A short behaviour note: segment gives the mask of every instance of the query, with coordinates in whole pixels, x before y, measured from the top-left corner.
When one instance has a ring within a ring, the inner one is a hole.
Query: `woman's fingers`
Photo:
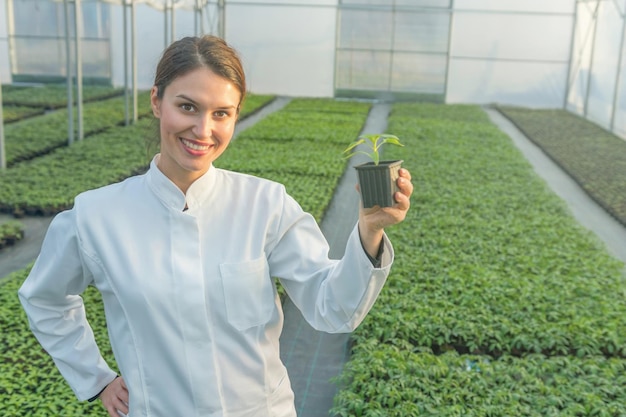
[[[128,406],[129,402],[129,395],[127,387],[123,378],[119,377],[110,383],[100,396],[102,402],[110,417],[120,417],[119,411],[120,413],[127,414],[129,410]]]

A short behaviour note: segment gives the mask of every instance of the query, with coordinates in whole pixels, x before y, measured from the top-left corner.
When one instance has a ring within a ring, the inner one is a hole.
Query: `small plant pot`
[[[370,208],[375,206],[386,207],[393,206],[395,203],[394,195],[399,189],[396,182],[399,177],[399,170],[403,160],[395,160],[391,161],[381,161],[377,166],[372,162],[370,162],[355,166],[357,171],[359,187],[364,208]]]

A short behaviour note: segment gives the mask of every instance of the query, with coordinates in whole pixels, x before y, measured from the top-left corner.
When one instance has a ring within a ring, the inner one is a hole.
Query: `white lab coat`
[[[292,417],[296,415],[290,382],[279,356],[279,337],[283,323],[282,309],[272,277],[280,278],[290,297],[313,327],[326,332],[349,332],[356,328],[372,306],[387,277],[393,257],[393,248],[385,236],[382,268],[374,268],[364,252],[355,226],[342,261],[328,260],[328,245],[311,215],[304,212],[279,183],[212,167],[183,194],[156,166],[157,156],[146,174],[79,195],[72,209],[58,214],[49,227],[39,258],[18,293],[34,332],[80,400],[94,396],[117,375],[103,360],[86,319],[81,294],[90,283],[101,291],[112,349],[130,393],[130,417]]]

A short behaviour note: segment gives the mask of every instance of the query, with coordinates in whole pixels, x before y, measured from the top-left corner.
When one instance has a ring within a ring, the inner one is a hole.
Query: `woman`
[[[272,277],[279,277],[288,294],[312,326],[325,332],[350,332],[364,319],[387,278],[394,252],[382,229],[405,219],[412,187],[408,170],[402,170],[394,208],[361,210],[342,260],[328,260],[328,246],[313,217],[304,212],[279,183],[216,168],[212,164],[228,147],[246,90],[245,78],[238,54],[219,38],[207,36],[199,38],[183,38],[166,49],[158,65],[150,102],[160,126],[160,153],[155,156],[147,173],[78,196],[72,209],[58,214],[50,226],[40,254],[19,295],[34,332],[80,400],[99,398],[110,416],[168,416],[295,417],[294,399],[285,367],[280,360],[278,344],[284,318]],[[86,318],[80,294],[92,283],[102,294],[110,339],[121,375],[110,369],[101,356]]]

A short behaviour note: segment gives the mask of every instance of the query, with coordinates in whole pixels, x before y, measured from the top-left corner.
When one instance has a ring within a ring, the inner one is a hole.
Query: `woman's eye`
[[[195,109],[193,105],[189,104],[183,104],[179,107],[185,111],[189,112],[193,112]]]
[[[214,113],[216,117],[220,118],[224,118],[228,117],[228,112],[224,111],[217,111]]]

